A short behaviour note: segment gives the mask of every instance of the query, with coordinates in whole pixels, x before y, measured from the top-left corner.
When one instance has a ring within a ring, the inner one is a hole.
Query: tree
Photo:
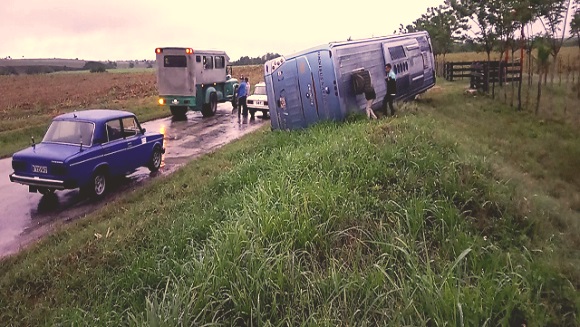
[[[579,49],[580,47],[580,0],[576,0],[576,9],[570,22],[570,32],[573,38],[575,36],[578,43]]]
[[[549,63],[550,49],[542,43],[538,47],[538,72],[539,76],[538,85],[537,100],[535,112],[536,116],[538,114],[540,105],[541,98],[542,84],[542,74],[547,75]]]
[[[487,55],[488,62],[490,61],[491,54],[497,42],[497,35],[495,27],[496,19],[492,13],[493,11],[494,1],[462,0],[446,0],[446,4],[455,10],[459,17],[467,19],[474,28],[472,28],[468,25],[463,27],[462,29],[466,38],[470,39],[482,49]]]
[[[462,40],[461,34],[461,30],[467,29],[466,19],[457,16],[455,10],[448,5],[440,5],[442,6],[428,8],[426,13],[416,20],[411,24],[406,26],[400,25],[399,33],[408,33],[420,31],[426,31],[430,34],[434,55],[443,55],[443,57],[452,50],[455,45],[456,41]]]
[[[544,27],[545,33],[549,43],[550,52],[555,63],[564,41],[565,31],[567,26],[568,12],[569,9],[572,4],[570,0],[542,0],[539,5],[539,11],[540,15],[539,19]],[[547,79],[547,75],[546,73],[545,79]],[[552,83],[553,81],[553,73],[552,75]]]

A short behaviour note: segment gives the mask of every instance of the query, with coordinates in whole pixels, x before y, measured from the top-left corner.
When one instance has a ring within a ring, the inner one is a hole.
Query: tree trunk
[[[517,97],[518,102],[517,111],[521,111],[522,109],[522,92],[523,72],[524,64],[523,60],[520,60],[520,70],[519,74],[518,91]]]
[[[542,84],[542,76],[540,73],[540,77],[538,81],[537,101],[536,105],[535,114],[538,115],[539,111],[540,104],[541,98],[541,94],[542,88],[541,90]]]

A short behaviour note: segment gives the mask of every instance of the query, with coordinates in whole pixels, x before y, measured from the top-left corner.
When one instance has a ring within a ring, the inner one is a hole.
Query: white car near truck
[[[247,97],[247,106],[251,116],[253,117],[257,111],[261,111],[264,118],[268,118],[269,111],[268,100],[266,90],[266,83],[262,82],[255,85],[254,91],[251,95]]]

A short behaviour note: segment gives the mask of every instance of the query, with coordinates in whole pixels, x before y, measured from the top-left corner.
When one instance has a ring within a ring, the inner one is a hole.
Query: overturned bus
[[[276,58],[265,63],[264,70],[271,119],[272,129],[290,130],[304,128],[323,120],[341,121],[350,113],[361,111],[366,107],[366,99],[361,90],[360,80],[368,81],[368,76],[377,95],[372,105],[374,109],[381,107],[386,91],[386,81],[385,64],[390,63],[397,77],[397,93],[395,100],[404,101],[410,99],[434,86],[435,82],[434,59],[430,38],[427,32],[414,33],[343,42],[335,42],[316,47],[285,57]]]

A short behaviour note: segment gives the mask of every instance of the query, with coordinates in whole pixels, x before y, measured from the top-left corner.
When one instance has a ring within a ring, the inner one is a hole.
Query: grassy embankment
[[[358,119],[342,125],[324,124],[302,132],[276,133],[262,130],[192,163],[170,177],[159,179],[52,235],[28,251],[3,262],[0,271],[0,321],[9,325],[117,325],[184,326],[215,322],[227,325],[370,325],[539,326],[578,326],[580,273],[577,197],[580,181],[573,168],[579,166],[578,131],[570,125],[549,122],[539,123],[530,114],[518,114],[489,100],[461,96],[461,86],[443,83],[443,88],[434,89],[418,107],[418,114],[410,105],[402,118],[372,122]]]

